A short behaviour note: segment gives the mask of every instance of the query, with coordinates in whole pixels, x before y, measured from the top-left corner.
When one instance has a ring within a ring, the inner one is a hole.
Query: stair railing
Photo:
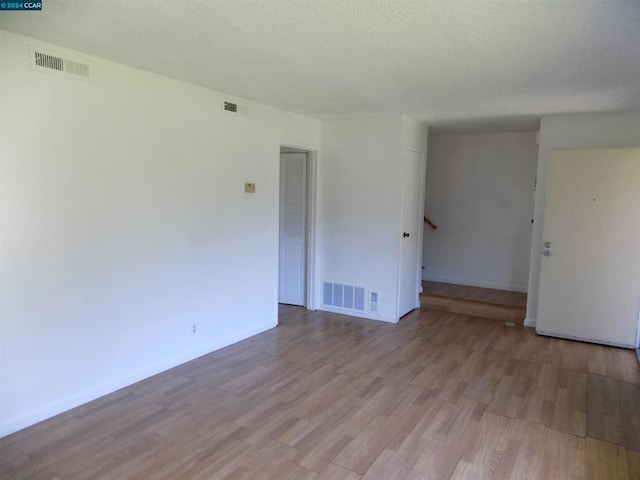
[[[428,217],[424,216],[424,223],[429,225],[434,230],[438,228]]]

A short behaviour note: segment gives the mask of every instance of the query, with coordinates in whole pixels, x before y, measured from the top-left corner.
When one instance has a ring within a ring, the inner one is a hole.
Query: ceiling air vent
[[[30,59],[32,67],[37,70],[76,78],[89,79],[89,64],[62,56],[59,54],[30,46]]]
[[[228,101],[223,101],[223,110],[230,113],[247,115],[248,113],[248,107],[244,105]]]

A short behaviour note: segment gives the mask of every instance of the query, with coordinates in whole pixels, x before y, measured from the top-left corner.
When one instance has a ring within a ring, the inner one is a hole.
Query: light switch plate
[[[245,192],[248,193],[255,193],[256,189],[256,187],[255,183],[245,183]]]

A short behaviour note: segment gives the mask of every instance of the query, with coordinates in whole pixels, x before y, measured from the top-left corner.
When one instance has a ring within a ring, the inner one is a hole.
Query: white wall
[[[422,152],[426,154],[427,153],[428,139],[428,127],[424,124],[406,115],[402,115],[402,126],[403,148]]]
[[[546,175],[549,149],[560,148],[597,148],[620,147],[640,147],[640,111],[620,113],[593,113],[542,117],[541,122],[537,175],[538,180],[535,198],[535,218],[530,255],[530,267],[526,325],[535,326],[537,321],[540,268],[540,252],[543,241],[543,232],[546,191]]]
[[[336,119],[323,122],[322,158],[318,169],[318,196],[317,281],[316,304],[320,309],[391,322],[398,322],[398,299],[402,217],[403,149],[411,149],[426,153],[428,130],[425,125],[405,115],[376,116]],[[344,284],[366,289],[365,313],[350,311],[322,304],[322,282]],[[370,310],[369,296],[372,291],[378,294],[377,313]]]
[[[534,199],[533,191],[535,178],[537,149],[535,132],[510,132],[508,133],[432,135],[429,140],[425,213],[438,227],[437,231],[425,226],[423,262],[423,279],[526,292],[527,286]]]
[[[317,271],[318,285],[329,282],[358,286],[378,293],[378,314],[366,312],[366,317],[388,321],[397,321],[398,264],[402,171],[402,134],[401,115],[384,116],[323,121],[322,157],[318,173],[318,216]],[[321,303],[321,287],[318,292],[317,304],[320,309],[331,310]],[[367,311],[370,304],[365,301]]]
[[[316,146],[320,143],[321,122],[250,102],[247,117],[221,111],[222,94],[178,81],[72,52],[91,61],[92,77],[88,82],[30,70],[27,45],[42,42],[1,31],[0,148],[1,157],[0,434],[8,433],[180,363],[277,325],[279,142]],[[244,194],[245,181],[256,182],[257,194]],[[64,55],[65,49],[44,45]],[[192,323],[197,322],[197,334],[191,334]]]

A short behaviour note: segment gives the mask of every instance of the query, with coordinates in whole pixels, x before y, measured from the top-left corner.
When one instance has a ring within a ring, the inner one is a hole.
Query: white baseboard
[[[215,343],[186,352],[164,361],[139,370],[133,373],[69,396],[58,401],[52,405],[26,413],[18,417],[4,419],[0,425],[0,438],[28,427],[42,421],[116,391],[187,362],[258,334],[277,326],[277,322],[260,325],[235,335],[222,339]]]
[[[399,319],[396,317],[392,317],[388,316],[355,311],[347,309],[342,309],[335,307],[326,305],[322,305],[318,310],[350,316],[359,318],[363,318],[371,320],[382,321],[390,323],[398,323]]]
[[[430,281],[477,287],[496,289],[500,290],[513,291],[525,293],[527,292],[527,286],[488,282],[457,278],[447,277],[441,277],[432,275],[424,274],[422,278],[423,280]]]
[[[528,317],[526,317],[523,324],[526,327],[536,327],[536,319]]]
[[[566,339],[572,340],[576,340],[584,342],[597,344],[617,347],[636,350],[634,345],[622,343],[586,337],[575,336],[562,333],[552,332],[536,329],[536,333],[540,335]]]

